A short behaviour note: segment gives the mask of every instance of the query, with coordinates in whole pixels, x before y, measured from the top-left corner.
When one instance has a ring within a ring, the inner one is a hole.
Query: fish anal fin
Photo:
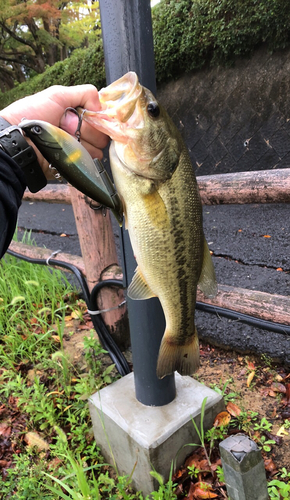
[[[143,300],[151,298],[156,296],[151,290],[144,278],[138,266],[130,284],[127,291],[128,295],[131,299],[138,300]]]
[[[170,336],[165,333],[161,343],[157,364],[157,377],[161,379],[167,375],[169,375],[175,371],[177,371],[182,375],[191,375],[197,371],[199,367],[199,343],[196,328],[195,333],[185,345],[179,345],[170,340]]]
[[[202,268],[198,284],[200,290],[208,297],[215,297],[217,293],[217,285],[214,267],[212,259],[206,239],[204,237],[204,242],[203,259]]]

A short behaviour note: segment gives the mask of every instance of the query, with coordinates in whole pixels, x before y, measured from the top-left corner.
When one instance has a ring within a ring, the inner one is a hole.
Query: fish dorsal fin
[[[135,273],[129,286],[127,291],[128,295],[131,299],[138,300],[143,300],[151,298],[156,296],[151,290],[145,280],[138,266],[135,271]]]
[[[204,242],[203,259],[202,268],[199,280],[198,285],[201,291],[208,297],[215,297],[217,293],[217,284],[216,279],[215,272],[212,259],[206,239],[204,237]]]

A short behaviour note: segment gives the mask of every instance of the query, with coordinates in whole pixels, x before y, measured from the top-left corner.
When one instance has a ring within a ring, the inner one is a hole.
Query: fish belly
[[[157,374],[162,377],[176,369],[183,374],[190,374],[197,370],[199,359],[199,347],[194,323],[196,290],[201,271],[203,248],[202,209],[197,184],[187,152],[181,155],[179,164],[171,179],[159,184],[156,189],[151,181],[137,176],[111,162],[116,188],[124,203],[126,223],[139,271],[154,295],[160,299],[166,321],[166,329],[162,343],[166,352],[162,355],[162,345],[160,351]],[[191,349],[195,354],[186,352]]]

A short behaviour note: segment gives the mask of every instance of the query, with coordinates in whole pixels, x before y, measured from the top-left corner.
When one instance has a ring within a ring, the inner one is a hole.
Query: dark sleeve
[[[24,176],[21,170],[14,160],[10,158],[7,154],[0,150],[0,258],[4,255],[12,239],[16,226],[18,212],[26,185]]]

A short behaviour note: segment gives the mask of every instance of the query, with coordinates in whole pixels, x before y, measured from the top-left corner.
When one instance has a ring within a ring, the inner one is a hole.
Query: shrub
[[[156,78],[158,83],[176,77],[181,73],[200,68],[206,64],[225,65],[233,64],[236,58],[240,56],[249,56],[255,48],[264,43],[270,51],[287,48],[290,44],[290,10],[285,0],[163,0],[152,9],[152,17],[155,57]],[[54,84],[72,85],[86,83],[92,83],[100,89],[105,83],[104,56],[101,40],[87,49],[76,49],[69,58],[48,68],[46,72],[31,79],[24,83],[16,86],[13,90],[0,95],[0,109],[19,98],[36,92]]]

